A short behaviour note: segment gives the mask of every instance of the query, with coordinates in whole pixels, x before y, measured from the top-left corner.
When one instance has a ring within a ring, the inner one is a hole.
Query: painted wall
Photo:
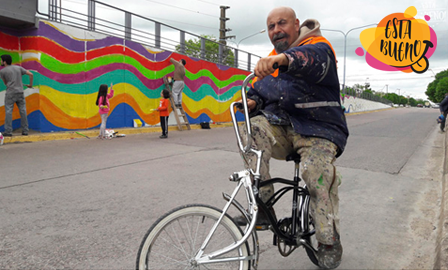
[[[225,122],[230,121],[229,104],[239,98],[239,87],[248,72],[211,63],[193,58],[189,58],[175,53],[147,48],[137,43],[114,37],[106,36],[51,22],[41,21],[38,29],[24,32],[16,32],[9,30],[0,30],[0,54],[12,54],[14,64],[20,65],[34,73],[34,89],[25,90],[28,117],[31,129],[43,132],[79,129],[98,128],[101,122],[95,102],[100,84],[114,84],[115,95],[111,100],[111,111],[107,124],[108,128],[131,127],[134,119],[139,119],[150,125],[159,124],[159,114],[150,110],[158,107],[161,91],[164,87],[162,77],[173,75],[174,67],[168,59],[187,59],[185,86],[183,97],[184,109],[188,115],[190,123],[199,123],[205,121]],[[6,87],[0,83],[0,131],[4,131],[4,98]],[[20,127],[20,117],[16,107],[13,114],[13,129]],[[23,76],[23,80],[26,84],[29,76]]]
[[[14,64],[20,65],[34,73],[34,88],[25,90],[28,118],[31,129],[43,132],[99,128],[101,121],[95,101],[100,84],[114,84],[115,96],[110,100],[111,110],[107,124],[108,128],[133,127],[133,119],[139,119],[149,125],[159,124],[159,114],[150,110],[158,107],[161,91],[164,87],[162,77],[173,75],[174,68],[169,59],[187,59],[185,86],[183,94],[183,106],[192,124],[213,120],[215,122],[231,122],[229,109],[230,103],[240,98],[240,85],[249,72],[212,63],[166,51],[145,47],[140,44],[119,38],[107,36],[52,22],[40,21],[38,29],[24,31],[0,29],[0,54],[12,54]],[[360,99],[346,96],[342,98],[347,112],[375,109],[375,105]],[[0,132],[4,130],[5,111],[4,106],[5,86],[0,82]],[[13,129],[20,128],[20,116],[16,106],[13,113]],[[29,76],[23,76],[23,80],[26,84]],[[174,117],[170,117],[170,122],[174,124]]]
[[[391,106],[378,102],[376,102],[352,96],[341,94],[341,98],[342,104],[345,108],[345,113],[353,113],[367,111],[376,110],[380,109],[391,108]]]

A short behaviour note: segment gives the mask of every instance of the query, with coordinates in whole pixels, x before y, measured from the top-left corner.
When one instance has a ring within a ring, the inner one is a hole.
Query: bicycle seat
[[[301,159],[300,153],[299,155],[297,152],[294,152],[286,156],[286,161],[294,161],[296,163],[300,163]]]

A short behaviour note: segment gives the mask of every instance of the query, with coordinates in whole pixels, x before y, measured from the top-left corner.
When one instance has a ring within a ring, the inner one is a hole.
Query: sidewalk
[[[447,183],[448,175],[448,167],[447,163],[448,159],[448,150],[447,148],[448,132],[445,132],[445,138],[443,146],[444,156],[442,172],[442,191],[441,208],[439,224],[438,226],[439,230],[438,241],[436,249],[436,257],[435,262],[434,269],[448,269],[448,187]]]
[[[62,131],[58,132],[42,133],[30,130],[29,135],[25,136],[21,135],[21,130],[19,129],[14,131],[12,137],[4,137],[4,144],[17,143],[23,143],[43,141],[62,140],[68,140],[72,139],[83,138],[96,139],[99,133],[99,129],[82,130]],[[161,133],[161,129],[160,126],[150,126],[152,127],[128,128],[118,128],[113,130],[119,134],[129,135],[133,134],[152,133]],[[232,126],[232,123],[218,123],[216,124],[210,124],[210,128],[214,128],[227,127]],[[201,129],[201,126],[198,124],[190,124],[191,129]],[[173,132],[178,131],[179,133],[177,126],[169,126],[168,130]],[[188,131],[185,127],[183,131]]]

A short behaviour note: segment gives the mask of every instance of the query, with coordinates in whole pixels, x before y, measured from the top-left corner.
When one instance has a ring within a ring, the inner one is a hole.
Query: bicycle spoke
[[[149,231],[141,245],[137,259],[137,269],[232,269],[247,269],[248,263],[236,259],[241,256],[247,256],[247,245],[243,249],[240,247],[230,252],[228,258],[236,258],[235,261],[206,261],[206,265],[202,264],[198,265],[195,262],[195,257],[199,249],[209,234],[211,229],[222,214],[218,209],[207,206],[197,205],[178,208],[172,211],[155,223]],[[229,217],[225,217],[213,235],[207,247],[208,252],[213,252],[218,250],[225,246],[226,242],[233,241],[242,237],[241,232],[237,226]]]
[[[152,255],[155,255],[159,257],[164,258],[173,262],[169,263],[168,262],[165,264],[163,264],[167,266],[176,265],[184,265],[187,263],[184,261],[177,260],[171,257],[166,256],[160,253],[155,252],[151,252],[151,257],[156,257]],[[161,269],[170,269],[170,267],[164,267],[160,266]],[[188,263],[188,260],[187,261]]]
[[[193,245],[196,246],[196,239],[198,239],[198,235],[200,231],[204,232],[204,230],[200,230],[200,223],[202,222],[198,222],[196,226],[195,233],[194,232],[195,237],[194,235]],[[206,216],[202,216],[202,221],[203,219],[202,223],[204,223],[205,217]],[[192,256],[194,256],[197,254],[192,254]],[[202,236],[200,239],[204,239]],[[198,243],[201,244],[203,243]],[[198,252],[197,250],[196,253]]]
[[[186,253],[184,249],[179,248],[179,246],[175,244],[175,241],[171,235],[172,234],[167,233],[166,230],[164,230],[160,233],[159,238],[161,240],[163,240],[163,242],[176,249],[181,252],[181,253],[186,254]],[[166,235],[171,239],[169,240],[167,239],[163,236]],[[187,255],[185,255],[186,259],[189,259]],[[180,242],[178,241],[177,241],[178,243]]]
[[[184,234],[184,235],[187,241],[190,240],[189,242],[190,250],[190,257],[194,256],[195,249],[194,242],[195,242],[192,237],[191,229],[189,225],[190,225],[188,218],[185,218],[186,220],[185,224],[187,232],[187,236],[183,230]],[[195,218],[196,220],[196,216],[193,216],[189,217],[191,220],[191,222],[193,225]]]
[[[188,259],[190,258],[188,252],[185,250],[184,245],[185,244],[182,244],[180,239],[178,235],[177,236],[177,232],[174,227],[173,225],[172,230],[175,235],[175,239],[176,237],[177,242],[181,248],[183,254],[185,255],[186,259]],[[180,220],[177,220],[178,225],[179,229],[183,232],[184,236],[185,236],[184,230],[180,224]]]

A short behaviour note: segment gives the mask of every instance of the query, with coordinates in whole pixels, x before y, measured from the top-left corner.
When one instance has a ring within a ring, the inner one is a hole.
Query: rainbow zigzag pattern
[[[178,60],[182,58],[187,60],[187,72],[183,97],[184,108],[191,124],[212,120],[218,122],[230,121],[229,107],[231,102],[240,98],[239,87],[248,72],[184,56],[168,51],[154,51],[134,42],[115,37],[108,37],[97,39],[78,39],[66,33],[50,22],[40,21],[38,29],[25,32],[16,32],[5,29],[0,31],[0,54],[9,54],[13,56],[13,64],[18,64],[34,73],[34,85],[39,91],[26,90],[27,110],[30,128],[44,132],[63,130],[86,129],[98,127],[101,121],[95,101],[100,84],[114,84],[115,95],[111,100],[111,112],[108,119],[108,127],[112,128],[133,126],[133,119],[137,118],[151,125],[159,123],[158,113],[150,110],[158,106],[163,85],[163,76],[172,76],[174,68],[169,61],[170,57]],[[4,127],[4,102],[3,97],[0,101],[0,132]],[[20,127],[20,116],[16,107],[13,114],[14,128]],[[6,87],[1,83],[0,96],[4,97]],[[24,75],[25,84],[27,79]]]

